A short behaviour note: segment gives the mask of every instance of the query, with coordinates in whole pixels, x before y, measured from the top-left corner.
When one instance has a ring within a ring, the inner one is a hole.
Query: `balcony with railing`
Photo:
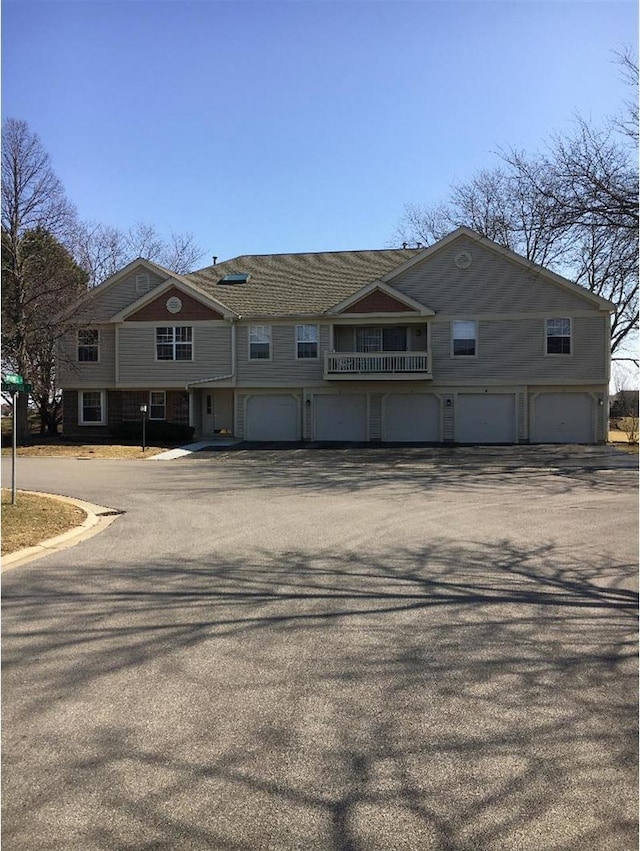
[[[432,379],[430,352],[386,352],[325,352],[324,369],[324,380],[419,380]]]

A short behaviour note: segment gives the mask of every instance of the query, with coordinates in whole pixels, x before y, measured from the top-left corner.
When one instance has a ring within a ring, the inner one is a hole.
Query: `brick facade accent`
[[[210,308],[174,287],[164,293],[127,318],[126,322],[147,321],[160,322],[173,325],[178,325],[188,321],[201,320],[223,320],[222,314]],[[173,297],[179,298],[182,303],[182,309],[177,313],[171,313],[166,306],[167,301]]]
[[[110,390],[106,392],[107,415],[108,426],[79,426],[78,390],[63,390],[62,417],[62,430],[65,437],[77,439],[81,438],[89,440],[109,437],[112,429],[123,422],[138,422],[141,417],[140,408],[141,404],[149,404],[149,390],[120,391]],[[166,394],[166,421],[187,425],[189,421],[189,407],[188,392],[169,390]]]

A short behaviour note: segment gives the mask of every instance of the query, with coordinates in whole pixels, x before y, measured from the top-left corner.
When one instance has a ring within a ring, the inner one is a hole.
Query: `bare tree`
[[[503,155],[512,168],[516,179],[530,182],[536,192],[544,198],[554,216],[554,227],[564,229],[576,226],[600,226],[617,230],[638,232],[638,182],[637,165],[629,150],[611,131],[592,128],[582,119],[578,119],[575,135],[565,138],[556,136],[547,151],[535,158],[527,158],[515,150]]]
[[[88,273],[90,286],[95,286],[111,276],[137,257],[143,257],[179,274],[185,273],[194,268],[204,252],[196,243],[192,233],[171,233],[169,238],[162,237],[154,225],[138,222],[125,230],[94,222],[78,223],[74,232],[72,249],[77,262]]]
[[[510,167],[506,165],[490,170],[481,170],[467,182],[453,184],[448,202],[430,207],[408,206],[396,235],[397,241],[410,242],[420,241],[427,245],[441,238],[457,227],[465,226],[540,265],[548,265],[561,258],[564,249],[562,232],[554,226],[553,212],[544,196],[537,191],[534,180],[515,175]]]
[[[195,237],[191,232],[179,233],[175,233],[172,231],[169,238],[166,243],[164,253],[163,251],[161,265],[179,274],[184,274],[194,269],[205,252],[199,247],[195,241]]]
[[[35,303],[43,303],[52,292],[51,286],[55,286],[55,294],[59,303],[64,297],[67,280],[59,277],[49,286],[40,277],[36,282],[31,274],[29,234],[46,233],[57,239],[64,238],[75,226],[75,209],[66,197],[62,185],[53,170],[49,157],[36,134],[31,132],[24,121],[7,118],[2,127],[2,179],[1,183],[2,261],[3,278],[2,297],[2,320],[3,363],[11,363],[13,369],[33,383],[33,319],[38,314],[37,325],[41,323],[47,313],[35,309]],[[17,409],[17,429],[20,442],[28,442],[30,438],[27,413],[28,402],[26,394],[19,394]],[[68,281],[68,288],[76,293],[77,279]]]
[[[625,433],[629,444],[637,444],[639,435],[639,401],[637,367],[633,372],[628,366],[621,363],[614,363],[613,378],[616,392],[612,400],[610,412],[612,423],[612,427]]]
[[[637,60],[629,49],[613,53],[620,68],[620,76],[634,95],[625,101],[623,113],[615,122],[618,131],[630,138],[637,148],[639,139],[639,104],[638,99],[639,69]]]
[[[127,254],[125,250],[122,232],[110,226],[94,222],[79,222],[73,232],[71,240],[71,249],[76,261],[87,274],[90,287],[96,285],[114,274],[127,263]]]
[[[537,263],[570,278],[587,289],[613,302],[616,308],[612,324],[612,353],[636,335],[638,327],[638,243],[639,227],[637,145],[637,102],[629,101],[624,118],[613,120],[608,129],[595,128],[579,117],[573,134],[554,137],[542,152],[532,155],[513,149],[501,152],[502,165],[494,169],[480,171],[468,181],[453,185],[447,202],[425,208],[408,206],[395,237],[397,241],[412,242],[417,239],[429,244],[462,224]],[[618,56],[625,78],[637,89],[638,68],[628,52]]]
[[[77,299],[86,289],[87,277],[61,243],[45,230],[39,228],[25,233],[21,240],[21,272],[18,280],[10,265],[11,251],[8,247],[8,236],[3,234],[2,338],[3,346],[3,365],[25,376],[32,385],[32,399],[40,418],[40,431],[52,435],[57,433],[60,403],[55,380],[55,344],[65,330],[62,324],[52,319],[64,305]],[[19,399],[26,413],[27,396],[21,393]],[[25,422],[28,437],[21,436],[22,443],[28,440],[29,429]]]

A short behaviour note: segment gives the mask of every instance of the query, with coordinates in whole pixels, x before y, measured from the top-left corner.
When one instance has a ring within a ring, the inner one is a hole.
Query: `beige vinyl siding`
[[[227,375],[231,373],[231,326],[197,324],[193,325],[193,361],[156,361],[155,326],[136,323],[130,325],[124,324],[119,327],[119,381],[121,385],[158,386],[164,385],[168,387],[183,386],[188,382]]]
[[[518,426],[518,434],[517,436],[519,442],[527,438],[527,425],[526,408],[527,396],[526,391],[522,390],[517,393],[517,409],[516,413]]]
[[[249,325],[240,325],[237,329],[237,362],[238,380],[245,386],[257,382],[258,386],[271,385],[298,385],[302,382],[321,381],[323,376],[324,354],[329,348],[329,325],[319,325],[319,357],[315,359],[296,359],[295,325],[273,324],[271,328],[271,347],[269,360],[250,360],[248,339]],[[267,321],[256,321],[255,325],[270,325]]]
[[[475,380],[526,383],[557,380],[606,380],[605,343],[607,317],[598,313],[592,317],[577,317],[572,320],[572,354],[564,356],[545,356],[545,322],[543,318],[504,320],[478,320],[477,358],[451,357],[451,323],[433,321],[432,326],[432,352],[434,381],[439,382]]]
[[[302,439],[307,440],[311,439],[313,418],[311,407],[311,402],[312,396],[303,390],[302,408],[303,412],[302,417]]]
[[[77,334],[75,330],[67,332],[60,340],[58,348],[58,381],[60,386],[78,388],[100,388],[113,385],[115,381],[115,334],[113,326],[99,326],[99,362],[77,362]]]
[[[245,435],[245,418],[247,394],[239,393],[235,397],[235,413],[236,417],[234,431],[235,437],[243,439]]]
[[[103,293],[98,288],[93,295],[80,309],[75,316],[81,321],[86,317],[96,321],[107,320],[147,294],[136,290],[136,274],[144,274],[148,271],[142,267],[137,268],[133,269],[129,275],[111,286],[107,287]],[[167,279],[149,271],[149,293]]]
[[[383,395],[379,393],[371,393],[369,396],[369,440],[381,440],[382,436],[382,413]]]
[[[492,251],[462,237],[421,263],[418,264],[390,282],[393,287],[440,313],[450,314],[469,313],[547,311],[552,315],[564,312],[590,310],[591,304],[578,295],[549,282],[539,275],[525,269]],[[454,258],[460,251],[469,251],[473,258],[470,268],[462,270],[455,267]],[[598,311],[594,304],[592,310]]]
[[[454,394],[448,393],[442,396],[443,414],[443,441],[454,441],[454,427],[455,423],[454,414],[454,406],[455,398]]]

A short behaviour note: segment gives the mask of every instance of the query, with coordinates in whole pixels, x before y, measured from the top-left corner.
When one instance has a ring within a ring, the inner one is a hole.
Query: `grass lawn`
[[[608,436],[608,442],[617,448],[633,454],[638,454],[639,450],[637,441],[638,427],[638,420],[629,418],[610,419],[610,428]],[[635,436],[635,442],[629,442],[629,435]]]
[[[2,538],[1,554],[8,554],[24,548],[37,545],[43,541],[56,536],[82,523],[86,517],[85,512],[75,506],[52,498],[18,492],[16,505],[11,505],[11,489],[3,488],[1,492],[2,514],[1,520]]]
[[[140,445],[133,445],[85,444],[65,442],[63,443],[45,443],[22,447],[17,447],[17,455],[21,457],[64,457],[88,459],[143,459],[164,451],[169,447],[147,447],[144,454]],[[11,455],[11,447],[5,447],[1,450],[3,456]]]

